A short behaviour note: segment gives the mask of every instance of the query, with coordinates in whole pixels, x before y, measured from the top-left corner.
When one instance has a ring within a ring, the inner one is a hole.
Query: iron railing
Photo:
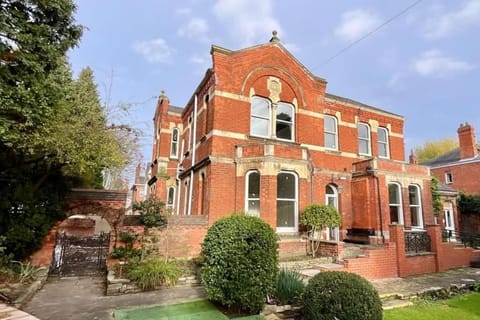
[[[442,241],[445,242],[455,242],[463,244],[465,247],[480,248],[480,233],[462,231],[452,230],[448,230],[444,229],[443,231],[442,229]]]
[[[427,232],[421,231],[404,231],[405,239],[405,249],[406,253],[411,254],[421,253],[426,252],[431,252],[431,241],[430,237]]]

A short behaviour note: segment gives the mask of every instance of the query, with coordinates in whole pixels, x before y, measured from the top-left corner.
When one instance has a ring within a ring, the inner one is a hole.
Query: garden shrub
[[[170,286],[174,286],[180,275],[179,267],[173,262],[165,262],[162,258],[152,256],[142,260],[133,259],[129,260],[128,273],[128,278],[133,281],[143,290],[152,290],[162,285]]]
[[[122,259],[127,258],[140,257],[142,253],[140,249],[133,248],[134,243],[137,239],[137,235],[131,232],[123,232],[123,231],[118,234],[120,239],[126,246],[121,246],[114,248],[110,256],[115,259]]]
[[[201,272],[201,279],[209,299],[230,308],[253,313],[257,313],[262,309],[266,296],[273,291],[278,272],[278,246],[276,233],[267,223],[256,217],[241,215],[234,215],[219,220],[210,227],[202,244],[203,264]]]
[[[309,282],[306,288],[303,296],[304,310],[304,320],[330,320],[335,319],[348,320],[352,319],[359,320],[382,320],[382,304],[377,291],[367,280],[358,275],[352,273],[337,271],[332,272],[322,272],[313,277]]]
[[[275,292],[275,298],[282,304],[290,304],[299,302],[305,288],[301,275],[298,271],[297,271],[284,268],[280,270],[277,280]]]

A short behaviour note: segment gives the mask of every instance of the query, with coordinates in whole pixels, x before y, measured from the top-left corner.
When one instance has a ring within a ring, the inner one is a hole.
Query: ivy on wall
[[[438,217],[442,209],[442,203],[439,188],[438,186],[439,182],[436,178],[432,178],[431,183],[432,201],[434,213],[435,216]]]
[[[480,215],[480,195],[468,195],[461,193],[458,202],[458,207],[461,213],[464,214],[471,214]]]

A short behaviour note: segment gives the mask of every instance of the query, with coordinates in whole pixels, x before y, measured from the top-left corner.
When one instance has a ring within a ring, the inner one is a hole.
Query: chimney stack
[[[465,124],[461,124],[457,131],[459,140],[460,152],[460,159],[465,159],[475,157],[478,155],[478,151],[476,139],[474,129],[471,125],[465,122]]]
[[[135,173],[135,183],[139,183],[140,179],[139,179],[141,175],[142,165],[139,163],[136,168]]]
[[[158,104],[160,107],[163,113],[167,113],[168,111],[169,103],[169,99],[167,95],[166,96],[165,91],[162,90],[160,95],[158,99]]]
[[[409,163],[415,165],[419,164],[418,163],[418,158],[412,149],[409,157]]]

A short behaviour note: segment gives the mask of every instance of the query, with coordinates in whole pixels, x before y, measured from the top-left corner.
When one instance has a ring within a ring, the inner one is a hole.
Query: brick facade
[[[276,40],[266,44],[236,51],[212,46],[212,65],[184,108],[172,107],[164,92],[159,98],[154,120],[155,136],[152,157],[152,170],[149,179],[149,195],[169,202],[172,216],[204,216],[207,228],[217,220],[234,212],[245,212],[263,219],[280,234],[279,248],[281,256],[305,254],[310,248],[302,235],[305,230],[299,223],[299,216],[304,208],[313,203],[322,204],[326,203],[337,207],[342,216],[342,225],[336,230],[323,230],[322,254],[340,257],[344,240],[379,245],[379,250],[368,250],[365,257],[344,260],[344,269],[371,278],[402,276],[439,271],[468,263],[473,254],[471,249],[460,252],[449,243],[441,243],[441,234],[432,234],[436,252],[422,255],[408,255],[405,251],[404,229],[427,233],[427,226],[436,223],[432,208],[430,171],[427,167],[405,162],[403,134],[404,118],[398,115],[345,98],[327,93],[327,81],[311,73]],[[179,236],[193,248],[200,248],[201,232],[186,232]],[[446,262],[445,254],[450,255],[450,265]]]
[[[474,127],[470,124],[466,123],[460,125],[457,131],[459,142],[459,148],[445,154],[441,155],[437,158],[426,163],[431,169],[431,174],[437,178],[441,182],[458,191],[470,194],[480,194],[480,162],[479,146],[477,144]]]
[[[390,208],[388,198],[388,185],[394,182],[399,186],[402,200],[402,221],[407,229],[411,227],[409,186],[417,186],[421,221],[417,227],[433,222],[428,168],[404,163],[403,117],[353,100],[326,93],[327,81],[313,75],[277,41],[235,52],[215,46],[211,50],[213,65],[206,73],[190,100],[184,108],[172,107],[164,93],[160,96],[154,118],[155,138],[153,146],[151,175],[149,179],[149,194],[167,202],[175,215],[205,215],[209,225],[232,212],[249,211],[249,203],[258,205],[251,213],[259,216],[280,233],[297,234],[303,230],[297,220],[304,208],[313,203],[325,203],[328,197],[342,214],[343,222],[339,232],[339,239],[357,238],[355,231],[368,229],[371,234],[360,236],[364,242],[379,243],[389,242]],[[259,175],[259,193],[248,197],[249,175],[252,171]],[[366,130],[362,135],[365,149],[360,150],[359,123]],[[255,100],[264,106],[266,113],[256,115]],[[325,120],[334,121],[333,134],[325,124]],[[333,147],[324,145],[326,141],[335,141]],[[289,192],[283,200],[279,192]],[[168,195],[170,188],[174,195],[171,200]]]

